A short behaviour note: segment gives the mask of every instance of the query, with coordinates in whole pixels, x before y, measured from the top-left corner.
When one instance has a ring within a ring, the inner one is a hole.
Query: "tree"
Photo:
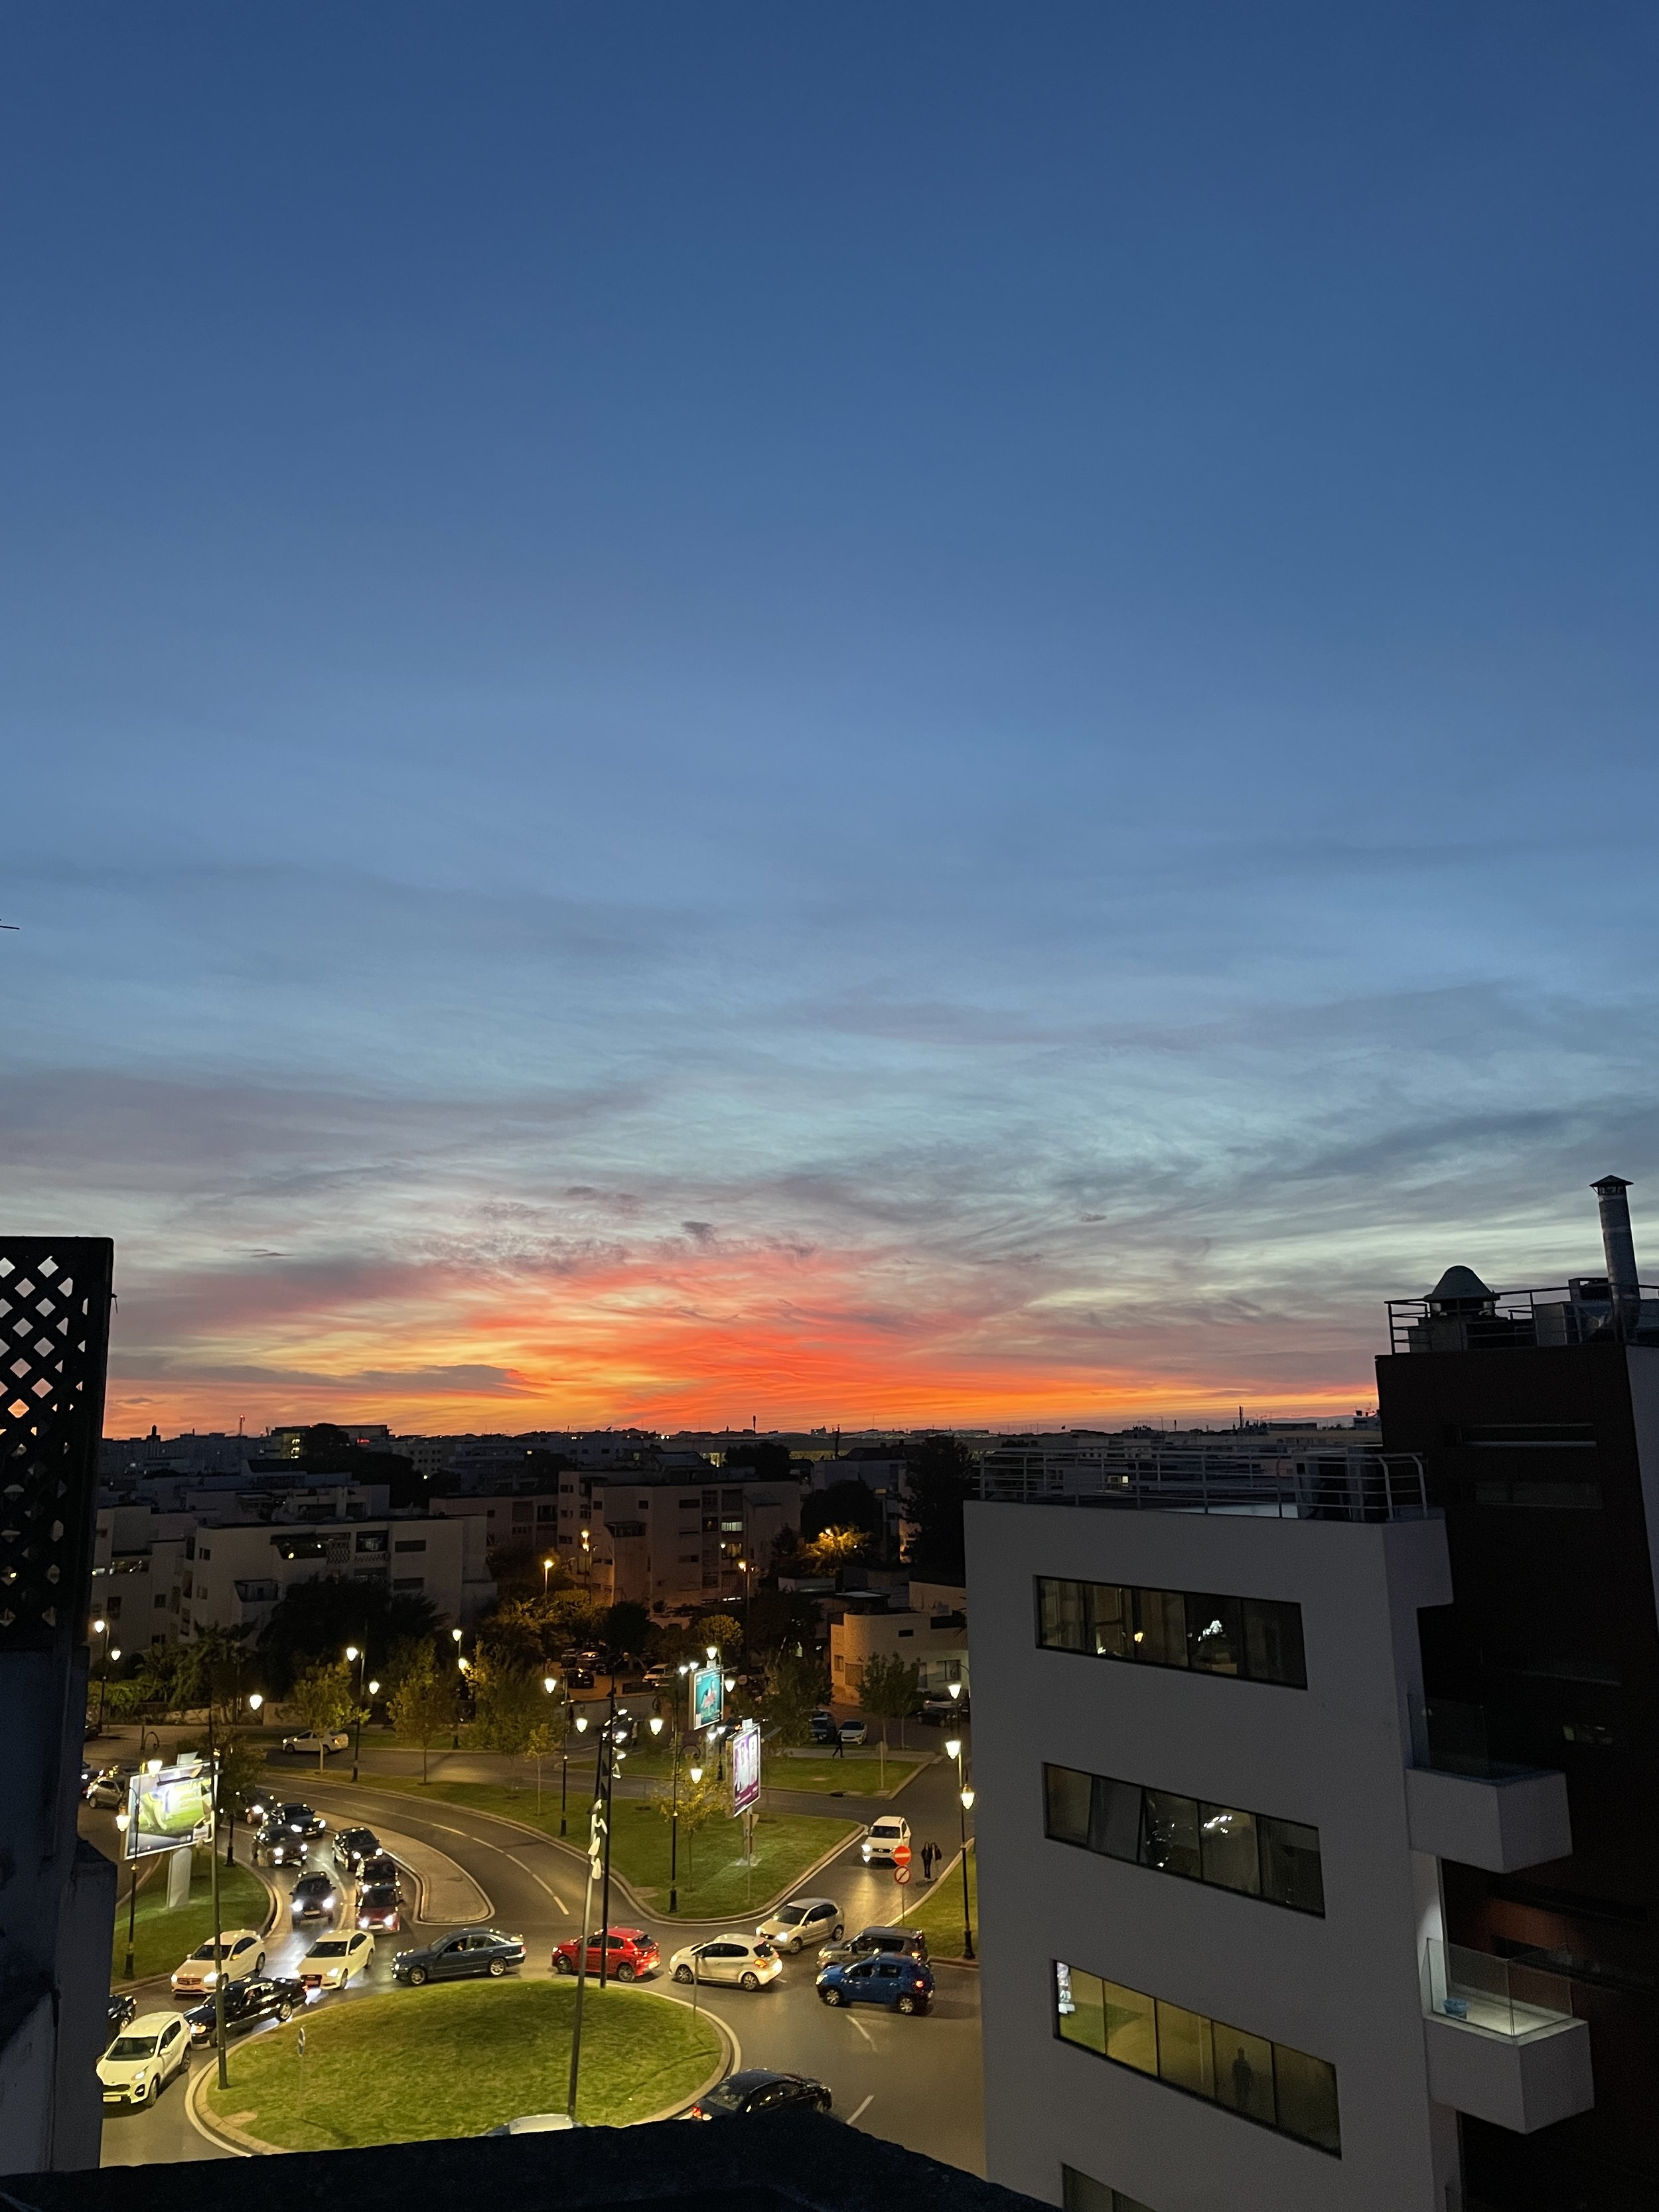
[[[301,1723],[302,1729],[321,1738],[343,1728],[358,1717],[349,1663],[343,1658],[335,1662],[317,1662],[297,1674],[286,1701]],[[319,1743],[319,1771],[322,1770],[325,1751]]]
[[[674,1779],[657,1783],[651,1793],[659,1814],[668,1821],[677,1817],[680,1832],[685,1839],[688,1881],[692,1864],[691,1840],[696,1832],[722,1812],[729,1811],[729,1790],[713,1768],[703,1768],[696,1783],[690,1779],[689,1768],[682,1763],[678,1778],[678,1795]]]
[[[900,1723],[900,1741],[903,1741],[902,1722],[920,1710],[922,1702],[918,1664],[893,1656],[878,1655],[866,1662],[860,1690],[860,1710],[882,1722],[883,1786],[888,1720],[896,1719]]]
[[[788,1448],[769,1439],[757,1438],[732,1446],[723,1453],[723,1468],[727,1470],[746,1469],[750,1479],[772,1480],[785,1482],[791,1479],[793,1466]]]
[[[605,1648],[613,1656],[642,1657],[651,1627],[650,1615],[644,1605],[623,1601],[610,1607],[605,1615],[603,1634]]]
[[[179,1646],[174,1679],[174,1693],[182,1710],[211,1705],[216,1725],[228,1729],[234,1718],[251,1656],[244,1647],[252,1624],[234,1626],[210,1626],[197,1631],[190,1644]]]
[[[385,1679],[386,1661],[397,1642],[430,1636],[439,1624],[435,1607],[425,1597],[411,1593],[391,1593],[364,1583],[336,1577],[314,1579],[295,1586],[273,1610],[259,1636],[258,1650],[267,1690],[280,1696],[307,1662],[331,1660],[351,1643],[366,1651],[368,1672]]]
[[[871,1540],[864,1530],[851,1527],[826,1527],[805,1547],[806,1557],[817,1573],[837,1573],[863,1554]]]
[[[412,1462],[402,1455],[376,1451],[353,1443],[343,1430],[330,1423],[313,1424],[305,1432],[305,1449],[294,1460],[283,1462],[284,1469],[294,1468],[316,1476],[341,1475],[360,1484],[383,1484],[387,1487],[390,1504],[395,1508],[425,1504],[429,1493],[428,1478],[417,1473]]]
[[[471,1676],[477,1712],[469,1739],[484,1747],[512,1756],[522,1756],[537,1727],[544,1725],[550,1699],[539,1676],[507,1667],[494,1658],[482,1657],[474,1663]]]
[[[881,1498],[863,1482],[849,1480],[836,1482],[809,1496],[802,1504],[800,1533],[803,1541],[807,1543],[830,1527],[861,1529],[872,1541],[880,1538],[884,1528],[884,1511]]]
[[[750,1653],[759,1656],[775,1654],[786,1647],[811,1646],[820,1633],[820,1618],[816,1602],[808,1595],[763,1588],[756,1591],[745,1608],[746,1643]]]
[[[695,1624],[694,1636],[701,1652],[711,1645],[717,1647],[724,1661],[727,1654],[740,1650],[743,1641],[742,1624],[730,1614],[716,1612],[704,1616]]]
[[[398,1683],[386,1701],[398,1735],[418,1745],[422,1753],[422,1783],[428,1781],[428,1757],[431,1743],[453,1726],[455,1709],[455,1687],[447,1674],[441,1674],[431,1645],[424,1643],[416,1652],[409,1653]]]
[[[966,1581],[962,1506],[974,1492],[976,1469],[972,1454],[954,1437],[933,1435],[908,1448],[908,1480],[915,1534],[910,1547],[910,1564],[916,1577],[961,1587]]]
[[[781,1651],[767,1668],[767,1686],[762,1711],[787,1743],[803,1743],[811,1740],[811,1716],[828,1702],[830,1687],[829,1671],[809,1649]]]

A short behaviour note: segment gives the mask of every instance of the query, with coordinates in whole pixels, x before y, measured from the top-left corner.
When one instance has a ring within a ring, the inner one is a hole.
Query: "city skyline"
[[[15,246],[5,574],[7,833],[0,850],[0,1138],[18,1227],[117,1239],[109,1430],[351,1414],[416,1429],[1047,1424],[1334,1413],[1371,1403],[1386,1297],[1420,1293],[1452,1262],[1515,1283],[1597,1269],[1585,1186],[1611,1169],[1632,1178],[1638,1255],[1659,1216],[1654,941],[1653,367],[1653,27],[1632,6],[1567,19],[1498,9],[1102,10],[1050,9],[365,9],[275,19],[191,6],[24,12],[6,27]]]

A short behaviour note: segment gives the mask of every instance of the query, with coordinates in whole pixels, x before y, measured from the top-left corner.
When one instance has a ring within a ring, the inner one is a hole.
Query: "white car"
[[[838,1942],[845,1929],[839,1906],[831,1899],[808,1897],[793,1899],[781,1905],[756,1928],[757,1936],[772,1940],[779,1949],[797,1956],[805,1945]]]
[[[871,1826],[861,1844],[861,1856],[866,1863],[894,1863],[896,1849],[901,1844],[908,1846],[911,1836],[909,1824],[901,1817],[888,1815],[880,1818]]]
[[[315,1943],[300,1963],[299,1974],[308,1991],[344,1988],[354,1976],[360,1978],[374,1960],[375,1948],[373,1936],[361,1930],[325,1936]]]
[[[185,2066],[191,2044],[186,2021],[174,2014],[150,2013],[137,2017],[117,2035],[96,2065],[105,2104],[143,2106],[153,2100]]]
[[[306,1732],[286,1737],[283,1741],[283,1748],[285,1752],[313,1755],[338,1753],[349,1747],[350,1737],[347,1731],[337,1730],[322,1734]]]
[[[244,1929],[223,1932],[219,1955],[227,1982],[239,1981],[263,1972],[266,1960],[262,1938],[253,1930]],[[220,1971],[211,1936],[173,1972],[171,1984],[174,1996],[193,1996],[213,1991],[218,1984]]]
[[[672,1955],[670,1964],[673,1979],[680,1983],[728,1983],[752,1991],[775,1979],[782,1972],[781,1960],[771,1942],[764,1936],[745,1936],[733,1932],[683,1949]]]

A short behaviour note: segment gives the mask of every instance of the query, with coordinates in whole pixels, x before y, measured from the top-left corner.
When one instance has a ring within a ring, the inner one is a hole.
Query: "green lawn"
[[[826,1852],[860,1832],[855,1823],[814,1815],[764,1814],[755,1820],[755,1863],[746,1869],[741,1857],[742,1823],[724,1816],[710,1821],[692,1838],[679,1835],[678,1917],[703,1918],[738,1914],[787,1888]],[[655,1913],[668,1913],[671,1826],[648,1802],[618,1798],[614,1801],[613,1864]],[[545,1791],[538,1821],[533,1790],[511,1792],[499,1784],[434,1782],[423,1787],[417,1778],[374,1777],[369,1787],[507,1815],[557,1837],[559,1814],[556,1791]],[[591,1768],[580,1791],[572,1775],[568,1841],[580,1849],[586,1839]]]
[[[866,1795],[899,1788],[924,1763],[925,1754],[890,1750],[883,1765],[878,1748],[865,1748],[838,1759],[826,1753],[798,1756],[785,1753],[763,1758],[763,1781],[767,1786],[780,1789]]]
[[[520,2115],[565,2109],[575,1987],[570,1983],[507,1981],[400,1990],[307,2014],[304,2057],[295,2048],[300,2023],[276,2028],[231,2048],[228,2089],[208,2091],[212,2112],[283,2150],[326,2150],[473,2135]],[[626,2125],[690,2098],[719,2063],[723,2045],[707,2018],[647,1991],[589,1984],[585,2008],[578,2118],[584,2124]]]
[[[210,1863],[206,1849],[198,1848],[194,1853],[189,1904],[172,1912],[167,1909],[167,1871],[164,1856],[154,1862],[138,1889],[135,1918],[135,1978],[170,1972],[212,1932]],[[270,1909],[269,1893],[252,1871],[239,1864],[221,1868],[221,1927],[262,1929]],[[125,1962],[130,1869],[122,1867],[112,1954],[112,1984],[119,1987]]]
[[[963,1917],[961,1865],[957,1863],[927,1892],[915,1909],[906,1912],[906,1923],[926,1934],[931,1955],[940,1959],[963,1956]],[[968,1859],[969,1910],[977,1952],[979,1927],[975,1857],[970,1847]]]

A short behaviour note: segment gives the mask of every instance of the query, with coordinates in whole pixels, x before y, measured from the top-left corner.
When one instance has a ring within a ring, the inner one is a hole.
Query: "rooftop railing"
[[[1427,1507],[1421,1461],[1415,1455],[1350,1451],[1304,1455],[1258,1454],[1231,1449],[1183,1448],[1125,1443],[1095,1455],[1004,1449],[986,1455],[978,1480],[978,1496],[984,1500],[1347,1522],[1385,1522],[1425,1516]]]
[[[1659,1329],[1659,1286],[1641,1285],[1638,1297],[1621,1309],[1615,1304],[1603,1279],[1585,1277],[1554,1285],[1494,1291],[1486,1298],[1435,1299],[1428,1296],[1387,1301],[1391,1346],[1395,1352],[1507,1347],[1535,1345],[1551,1347],[1606,1339],[1648,1342]]]

